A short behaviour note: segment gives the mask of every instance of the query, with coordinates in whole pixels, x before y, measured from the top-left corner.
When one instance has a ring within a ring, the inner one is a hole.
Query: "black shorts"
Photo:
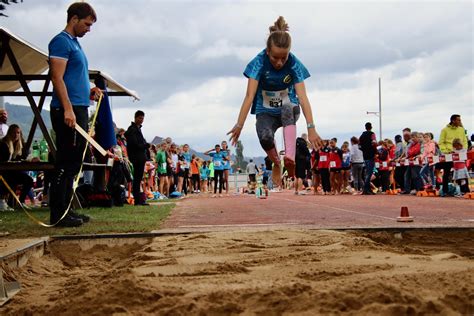
[[[346,171],[350,170],[352,168],[348,167],[342,167],[341,170]]]
[[[256,182],[256,175],[254,174],[249,174],[249,181],[252,182]]]
[[[340,173],[342,169],[340,168],[330,168],[330,172],[339,173]]]
[[[307,178],[306,177],[306,169],[304,165],[302,167],[300,164],[296,164],[295,176],[298,178],[303,179]]]

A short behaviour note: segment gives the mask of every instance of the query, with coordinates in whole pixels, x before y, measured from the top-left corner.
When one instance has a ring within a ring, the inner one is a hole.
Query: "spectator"
[[[213,160],[214,170],[214,193],[213,197],[216,197],[218,184],[219,184],[219,197],[222,197],[223,181],[223,172],[224,168],[223,163],[224,155],[221,151],[220,144],[216,144],[214,149],[211,149],[205,152],[204,154],[211,156]]]
[[[302,137],[298,137],[296,140],[295,169],[295,184],[294,182],[295,190],[295,194],[300,195],[305,195],[306,191],[302,190],[303,188],[303,181],[306,177],[307,171],[311,167],[307,164],[309,163],[310,155],[306,140]]]
[[[341,145],[342,157],[341,171],[342,185],[342,193],[349,193],[350,185],[349,187],[349,182],[351,166],[351,156],[349,146],[347,142],[344,142],[342,146]]]
[[[253,161],[253,159],[250,159],[248,165],[247,163],[246,172],[248,174],[250,183],[256,183],[256,174],[258,173],[258,169],[256,165]]]
[[[461,193],[470,193],[469,184],[469,173],[466,164],[466,160],[459,158],[458,160],[453,162],[454,173],[453,177],[456,182],[460,187]],[[453,139],[453,148],[454,148],[453,152],[458,154],[460,156],[467,156],[467,150],[463,146],[462,141],[458,138]]]
[[[7,134],[8,128],[7,122],[8,120],[8,113],[6,109],[0,109],[0,140]],[[12,210],[7,204],[4,197],[0,195],[0,211],[3,210]]]
[[[208,190],[208,180],[210,171],[208,167],[207,168],[207,163],[208,162],[204,161],[203,162],[199,169],[200,175],[201,183],[200,187],[202,192],[207,192]]]
[[[331,191],[332,194],[337,194],[341,193],[342,189],[342,180],[341,176],[342,160],[342,153],[341,149],[337,147],[337,138],[332,138],[329,143],[329,160]]]
[[[140,193],[141,182],[143,178],[145,165],[147,158],[146,150],[151,146],[146,141],[141,131],[144,120],[145,113],[140,110],[135,112],[134,120],[125,133],[127,143],[129,159],[133,166],[133,193],[135,206],[142,205],[150,205],[142,197]]]
[[[0,142],[0,162],[13,161],[18,161],[24,158],[23,151],[23,145],[24,141],[20,127],[13,123],[8,129],[6,134]],[[20,171],[9,171],[2,174],[5,180],[14,191],[17,185],[22,185],[21,192],[19,198],[20,202],[24,208],[29,208],[25,203],[25,198],[33,186],[33,180],[26,172]],[[9,211],[13,210],[7,206],[3,206],[2,211]]]
[[[410,145],[408,147],[407,154],[406,158],[410,161],[410,165],[407,167],[405,175],[404,191],[402,191],[402,194],[406,194],[415,193],[410,191],[413,186],[416,191],[422,190],[422,186],[420,177],[420,173],[421,167],[419,163],[419,158],[421,155],[421,143],[417,132],[412,132],[412,136]]]
[[[420,176],[424,186],[427,188],[431,188],[435,185],[434,172],[434,164],[432,159],[435,154],[436,149],[436,145],[434,141],[433,141],[431,137],[431,133],[423,133],[424,140],[423,147],[423,152],[421,158],[423,166],[420,172]]]
[[[8,128],[7,122],[8,120],[8,113],[6,109],[0,109],[0,140],[7,134]]]
[[[330,194],[331,190],[330,176],[329,169],[329,157],[330,151],[329,144],[329,140],[324,140],[324,146],[320,149],[319,153],[319,157],[318,168],[320,173],[323,192],[324,195],[329,194]]]
[[[364,188],[362,194],[367,195],[374,195],[370,188],[370,183],[374,168],[375,164],[376,147],[377,143],[375,134],[372,131],[372,124],[368,121],[365,125],[366,131],[362,133],[362,134],[359,138],[359,147],[363,153],[364,162],[365,166],[366,174],[364,181]]]
[[[467,140],[464,129],[462,125],[461,117],[457,114],[453,114],[450,119],[450,123],[446,127],[441,130],[440,138],[438,143],[441,151],[444,154],[449,154],[453,152],[453,140],[457,138],[459,139],[462,145],[462,148],[467,148]],[[451,174],[451,170],[453,166],[453,162],[440,162],[439,166],[443,171],[443,177],[442,184],[443,184],[441,196],[448,196],[448,185],[450,181]]]
[[[159,179],[159,192],[163,195],[167,197],[169,196],[169,185],[167,171],[167,157],[166,146],[167,148],[166,142],[162,142],[159,146],[155,158],[157,166],[157,171]]]
[[[350,155],[351,159],[351,170],[353,181],[353,185],[355,190],[355,194],[362,192],[364,184],[363,177],[363,171],[364,163],[363,154],[359,147],[359,139],[356,137],[354,135],[351,139]]]
[[[199,166],[198,159],[194,153],[192,156],[192,157],[190,165],[191,177],[193,188],[193,193],[200,193],[200,181],[199,176],[200,174],[199,170]]]

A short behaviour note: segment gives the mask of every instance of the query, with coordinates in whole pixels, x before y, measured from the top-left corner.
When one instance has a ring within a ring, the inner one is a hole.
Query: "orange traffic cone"
[[[411,222],[413,221],[413,217],[411,216],[409,216],[408,207],[404,206],[402,207],[401,208],[401,213],[399,217],[397,217],[397,222]]]

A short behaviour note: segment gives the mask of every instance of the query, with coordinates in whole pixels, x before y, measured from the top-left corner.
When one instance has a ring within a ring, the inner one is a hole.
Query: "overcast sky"
[[[127,128],[137,108],[146,112],[143,132],[149,142],[156,136],[170,136],[178,143],[188,143],[196,150],[206,150],[227,137],[225,135],[235,123],[245,92],[247,80],[242,74],[247,63],[264,48],[270,25],[281,15],[287,20],[293,40],[292,51],[310,71],[311,77],[305,81],[318,132],[324,138],[337,137],[342,141],[361,134],[365,122],[371,121],[379,137],[378,117],[366,111],[378,112],[378,77],[382,80],[382,122],[383,136],[392,138],[406,126],[418,131],[433,131],[436,139],[452,113],[460,114],[470,135],[473,131],[473,3],[468,1],[226,1],[90,0],[98,15],[98,21],[80,41],[88,57],[90,68],[102,70],[127,87],[138,92],[142,100],[137,103],[126,97],[115,97],[112,101],[113,117],[118,126]],[[1,25],[47,52],[48,41],[66,25],[66,10],[71,1],[55,0],[24,0],[23,3],[10,5],[5,12],[10,18],[0,18]],[[255,130],[255,117],[249,114],[241,138],[246,156],[265,155],[258,142]],[[298,122],[298,134],[306,131],[303,115]],[[6,98],[7,102],[28,104],[13,98]]]

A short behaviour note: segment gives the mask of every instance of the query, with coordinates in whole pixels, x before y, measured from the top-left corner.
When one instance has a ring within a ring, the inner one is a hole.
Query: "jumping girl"
[[[290,52],[291,46],[291,38],[288,32],[289,26],[281,15],[270,29],[270,34],[267,40],[266,48],[257,55],[246,67],[244,74],[248,79],[247,91],[241,107],[237,122],[229,132],[232,145],[237,143],[249,111],[256,116],[256,129],[260,144],[274,164],[272,172],[272,181],[276,185],[281,183],[281,164],[279,155],[275,145],[274,134],[279,127],[283,127],[283,133],[285,145],[285,154],[284,158],[285,166],[291,176],[293,176],[295,163],[296,137],[296,122],[300,113],[300,105],[306,119],[307,125],[309,142],[318,150],[322,145],[322,141],[315,129],[311,107],[306,92],[304,81],[310,74],[303,64]]]

